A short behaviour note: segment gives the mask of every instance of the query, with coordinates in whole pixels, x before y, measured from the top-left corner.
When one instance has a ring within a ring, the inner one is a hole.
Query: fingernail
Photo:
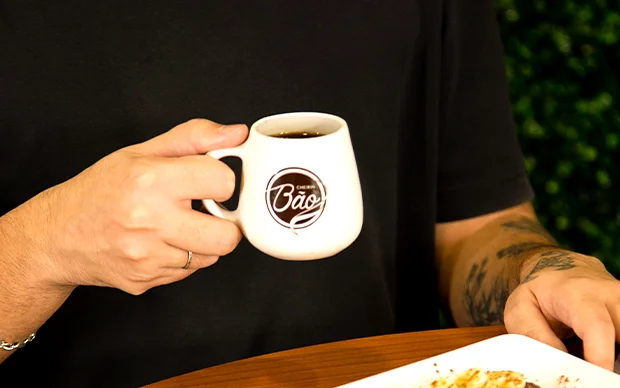
[[[219,128],[219,132],[226,135],[231,135],[243,129],[245,125],[241,124],[235,124],[233,125],[225,125]]]

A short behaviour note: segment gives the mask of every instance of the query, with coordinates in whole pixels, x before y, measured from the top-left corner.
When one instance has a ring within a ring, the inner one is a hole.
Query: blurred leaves
[[[528,171],[537,194],[535,205],[545,226],[565,245],[580,252],[599,257],[616,277],[620,277],[620,159],[617,155],[620,144],[620,93],[617,70],[620,66],[620,0],[533,0],[527,1],[497,0],[497,10],[506,52],[506,64],[515,116]]]

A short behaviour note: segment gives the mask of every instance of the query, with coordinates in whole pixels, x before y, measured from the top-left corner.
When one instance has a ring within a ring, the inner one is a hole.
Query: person
[[[561,248],[537,221],[531,202],[533,198],[513,124],[499,33],[492,0],[262,1],[38,2],[0,1],[0,126],[2,137],[0,144],[0,336],[7,349],[37,333],[22,349],[0,351],[3,384],[91,387],[142,385],[217,364],[284,349],[359,337],[438,328],[441,305],[458,326],[505,324],[509,332],[523,334],[564,350],[562,339],[573,333],[583,340],[586,360],[611,370],[620,319],[620,285],[597,258]],[[332,258],[296,263],[265,256],[248,244],[234,224],[211,216],[192,204],[201,199],[231,200],[240,168],[203,155],[207,151],[241,144],[249,133],[246,125],[270,114],[305,110],[335,113],[349,122],[363,190],[364,226],[355,244]],[[187,270],[188,250],[194,254]]]

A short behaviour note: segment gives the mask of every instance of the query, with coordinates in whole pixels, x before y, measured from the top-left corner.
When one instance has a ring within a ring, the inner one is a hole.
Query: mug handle
[[[203,203],[208,212],[214,216],[237,223],[239,222],[237,210],[231,211],[227,209],[219,203],[210,199],[203,199]],[[237,157],[241,159],[243,164],[243,154],[245,143],[241,145],[233,148],[220,149],[207,152],[206,155],[219,160],[225,157]]]

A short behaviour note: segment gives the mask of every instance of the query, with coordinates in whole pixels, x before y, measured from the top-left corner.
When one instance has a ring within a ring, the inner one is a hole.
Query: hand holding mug
[[[190,200],[200,198],[229,199],[234,189],[234,174],[230,168],[218,160],[203,156],[206,151],[240,145],[248,135],[246,125],[225,126],[206,120],[192,120],[148,141],[113,152],[68,181],[45,191],[8,214],[9,220],[28,229],[26,235],[38,236],[29,245],[29,249],[36,250],[36,263],[29,261],[37,275],[45,278],[47,283],[62,285],[92,285],[114,287],[136,295],[156,286],[184,279],[196,270],[214,264],[219,256],[228,254],[235,248],[241,237],[238,227],[232,222],[192,210]],[[193,251],[190,269],[184,269],[189,257],[188,251]]]

